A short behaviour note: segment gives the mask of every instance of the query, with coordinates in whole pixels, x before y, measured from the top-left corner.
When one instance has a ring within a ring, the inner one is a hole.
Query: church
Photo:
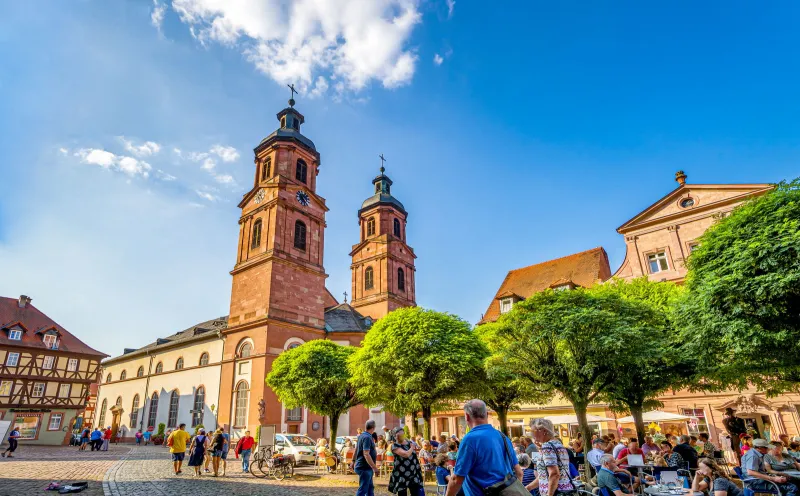
[[[316,192],[322,157],[311,140],[302,134],[304,119],[291,98],[288,106],[278,113],[279,128],[263,139],[254,149],[254,182],[237,207],[241,209],[235,264],[231,272],[232,284],[229,316],[201,323],[138,349],[126,349],[124,354],[104,361],[98,403],[109,409],[98,414],[128,439],[136,432],[165,423],[168,429],[185,422],[189,426],[228,426],[234,438],[261,425],[274,425],[277,432],[302,433],[317,438],[329,435],[328,420],[303,408],[286,409],[264,381],[277,355],[312,339],[328,339],[340,345],[359,345],[372,324],[394,309],[415,305],[415,253],[406,241],[407,210],[391,192],[392,184],[383,167],[372,181],[375,193],[364,201],[358,211],[359,229],[357,241],[351,249],[352,301],[339,303],[325,287],[324,246],[327,204]],[[340,420],[338,435],[352,434],[370,418],[380,425],[397,426],[401,420],[377,408],[355,407]]]

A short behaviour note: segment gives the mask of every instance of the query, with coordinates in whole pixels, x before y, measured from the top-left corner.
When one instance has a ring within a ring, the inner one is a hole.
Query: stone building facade
[[[101,361],[106,355],[91,348],[31,304],[31,298],[23,295],[17,299],[0,297],[0,419],[9,421],[20,430],[22,442],[26,444],[58,445],[68,443],[74,426],[82,424],[92,385],[97,382]]]

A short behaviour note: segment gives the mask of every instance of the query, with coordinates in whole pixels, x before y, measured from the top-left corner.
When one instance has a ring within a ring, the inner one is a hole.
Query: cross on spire
[[[346,291],[342,294],[344,294],[344,303],[347,303],[347,298],[348,294]]]
[[[289,106],[293,107],[295,103],[294,96],[295,93],[298,93],[294,86],[294,84],[290,84],[286,86],[289,87],[291,92],[291,96],[289,102]]]
[[[381,155],[380,153],[379,157],[381,160],[381,166],[380,170],[382,174],[385,170],[384,164],[386,160],[382,153]]]

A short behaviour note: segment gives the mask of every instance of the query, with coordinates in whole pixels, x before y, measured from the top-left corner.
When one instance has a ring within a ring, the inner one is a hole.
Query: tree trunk
[[[495,411],[497,414],[500,426],[501,431],[504,435],[509,436],[509,432],[507,422],[508,408],[506,407],[496,408]]]
[[[582,434],[584,459],[586,460],[586,456],[592,448],[591,432],[589,428],[587,417],[587,411],[588,401],[584,402],[577,402],[573,401],[573,407],[576,413],[577,418],[580,430]],[[585,476],[585,480],[591,480],[592,473],[588,461],[584,463]]]
[[[432,413],[430,407],[423,407],[422,414],[424,421],[423,438],[428,441],[431,437],[431,419]]]
[[[340,415],[341,414],[337,413],[329,416],[330,429],[329,448],[332,452],[335,448],[335,440],[337,436],[338,427]]]
[[[417,411],[415,411],[410,413],[411,421],[412,424],[410,429],[409,430],[411,434],[415,437],[419,435],[419,424],[417,420]]]
[[[643,419],[643,410],[642,405],[628,405],[632,416],[633,417],[638,440],[640,447],[644,445],[644,439],[646,434],[645,427]]]

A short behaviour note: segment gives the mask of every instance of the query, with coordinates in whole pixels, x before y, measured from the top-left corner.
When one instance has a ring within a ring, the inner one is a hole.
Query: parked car
[[[310,438],[304,435],[296,434],[275,434],[276,451],[288,457],[296,465],[304,463],[314,463],[315,459],[315,449],[316,443]]]
[[[344,445],[346,439],[350,439],[354,448],[358,440],[357,436],[338,436],[335,441],[335,446],[337,451],[341,452]]]

